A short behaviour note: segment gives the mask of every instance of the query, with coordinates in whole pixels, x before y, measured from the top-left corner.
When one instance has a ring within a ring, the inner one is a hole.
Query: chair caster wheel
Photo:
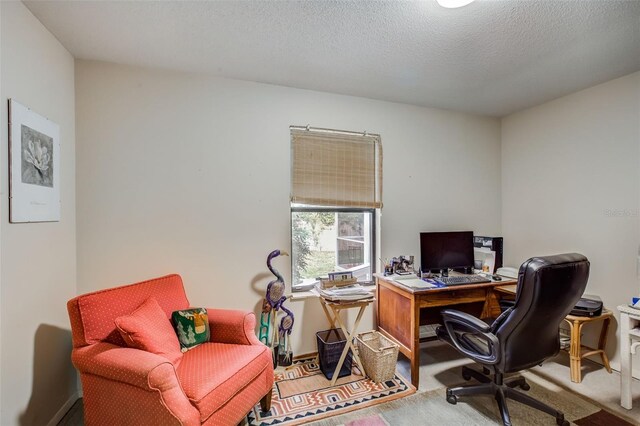
[[[466,381],[467,381],[471,380],[472,376],[465,372],[462,373],[462,378]]]
[[[457,396],[452,394],[447,393],[446,399],[448,403],[453,404],[451,405],[456,405],[457,403]]]
[[[557,417],[556,420],[556,424],[559,426],[570,426],[570,425],[569,421],[565,420],[564,417],[564,416],[560,417]]]
[[[520,388],[525,391],[531,390],[530,389],[530,385],[527,383],[525,383],[520,386]]]

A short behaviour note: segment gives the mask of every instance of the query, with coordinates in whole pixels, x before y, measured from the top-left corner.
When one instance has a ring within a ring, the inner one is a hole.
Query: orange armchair
[[[90,425],[237,425],[259,400],[264,412],[270,409],[273,374],[272,356],[270,350],[257,339],[254,333],[256,320],[252,312],[212,309],[207,310],[211,331],[210,341],[187,351],[176,365],[163,356],[143,350],[127,347],[114,322],[116,318],[130,314],[149,298],[153,296],[169,319],[173,311],[189,308],[181,277],[176,274],[134,284],[100,291],[78,296],[67,303],[71,323],[73,344],[72,361],[80,373],[83,390],[85,424]]]

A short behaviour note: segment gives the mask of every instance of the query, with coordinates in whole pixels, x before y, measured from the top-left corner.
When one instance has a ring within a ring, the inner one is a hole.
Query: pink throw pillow
[[[169,319],[154,297],[150,297],[131,314],[119,317],[115,319],[115,324],[121,335],[129,347],[140,349],[162,356],[166,358],[175,365],[179,363],[182,357],[180,344]]]

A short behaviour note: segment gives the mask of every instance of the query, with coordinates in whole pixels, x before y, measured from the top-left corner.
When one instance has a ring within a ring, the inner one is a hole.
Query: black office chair
[[[519,387],[526,391],[530,388],[522,376],[504,379],[505,374],[520,371],[542,363],[546,359],[559,353],[559,326],[563,319],[572,309],[582,295],[587,283],[590,263],[584,256],[575,253],[531,258],[520,266],[515,304],[504,312],[490,325],[466,313],[454,310],[442,311],[443,325],[437,328],[438,338],[452,345],[460,352],[483,366],[482,373],[463,366],[462,376],[465,380],[476,379],[482,384],[447,389],[447,402],[456,404],[460,396],[483,394],[493,394],[499,407],[504,425],[511,425],[506,399],[512,399],[554,416],[558,425],[568,425],[563,413],[515,389]],[[493,381],[488,375],[493,374]]]

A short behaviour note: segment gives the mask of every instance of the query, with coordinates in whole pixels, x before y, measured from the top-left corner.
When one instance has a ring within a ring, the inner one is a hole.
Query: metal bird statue
[[[294,319],[293,313],[282,305],[286,302],[284,277],[274,268],[271,263],[274,258],[283,255],[288,256],[287,252],[277,249],[268,254],[266,263],[268,268],[276,279],[269,282],[267,286],[266,296],[263,302],[260,325],[259,339],[265,344],[272,347],[274,358],[274,368],[278,364],[278,352],[284,353],[283,365],[290,365],[292,354],[290,347],[290,343],[288,338],[292,330]],[[287,314],[282,318],[278,328],[276,331],[276,322],[277,312],[281,309]]]
[[[291,365],[293,356],[290,341],[290,337],[294,323],[294,316],[292,312],[287,309],[284,305],[281,305],[281,309],[285,312],[285,316],[281,319],[278,331],[279,331],[280,343],[278,350],[279,357],[278,358],[278,364],[282,366],[287,366]]]
[[[279,308],[286,299],[285,292],[285,286],[284,279],[277,269],[274,268],[271,263],[272,259],[281,255],[289,256],[288,252],[277,249],[268,254],[266,263],[268,268],[277,279],[270,281],[267,286],[266,299],[273,310],[278,310]]]

